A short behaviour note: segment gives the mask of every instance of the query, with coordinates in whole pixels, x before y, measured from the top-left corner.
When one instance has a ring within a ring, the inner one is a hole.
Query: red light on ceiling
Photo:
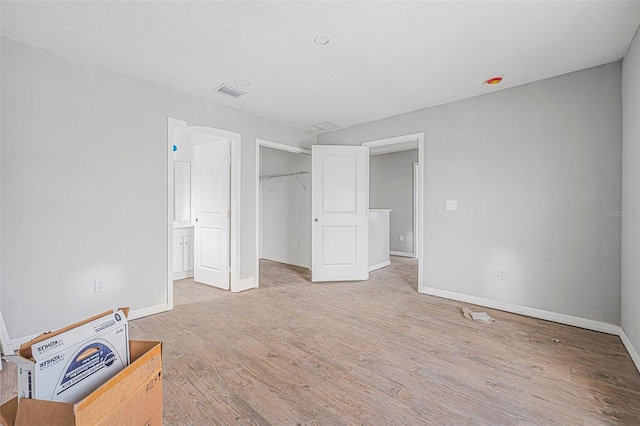
[[[499,84],[503,79],[503,77],[499,76],[495,76],[497,77],[488,78],[490,79],[485,80],[484,84],[493,85]]]

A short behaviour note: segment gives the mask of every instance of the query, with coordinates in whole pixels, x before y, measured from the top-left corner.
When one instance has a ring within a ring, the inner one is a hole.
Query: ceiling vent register
[[[322,131],[332,130],[340,127],[340,126],[334,123],[327,121],[324,122],[316,124],[312,126]]]
[[[246,93],[246,92],[243,91],[233,87],[223,84],[218,87],[214,90],[216,91],[223,94],[236,98]]]

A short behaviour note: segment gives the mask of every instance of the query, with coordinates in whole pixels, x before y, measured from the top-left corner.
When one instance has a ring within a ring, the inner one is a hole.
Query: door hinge
[[[231,156],[228,156],[227,160],[228,158],[228,163],[231,163]]]
[[[227,211],[227,218],[230,218],[231,216],[231,212],[229,211]]]
[[[231,268],[229,265],[227,268],[227,273],[230,274],[231,272]]]

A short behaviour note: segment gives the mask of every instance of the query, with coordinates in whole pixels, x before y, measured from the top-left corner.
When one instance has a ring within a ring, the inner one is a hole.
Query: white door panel
[[[326,146],[314,145],[312,151],[312,281],[333,281],[364,280],[368,279],[368,213],[369,155],[367,147],[357,146]]]
[[[193,153],[193,193],[195,222],[194,227],[194,280],[206,284],[225,289],[229,289],[229,147],[229,140],[223,140],[194,146]]]

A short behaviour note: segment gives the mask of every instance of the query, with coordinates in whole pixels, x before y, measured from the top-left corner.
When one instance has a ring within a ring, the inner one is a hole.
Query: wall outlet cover
[[[95,279],[94,282],[94,292],[101,292],[105,290],[105,283],[103,280]]]
[[[498,268],[497,273],[497,278],[500,280],[506,280],[506,273],[504,269],[500,268]]]

